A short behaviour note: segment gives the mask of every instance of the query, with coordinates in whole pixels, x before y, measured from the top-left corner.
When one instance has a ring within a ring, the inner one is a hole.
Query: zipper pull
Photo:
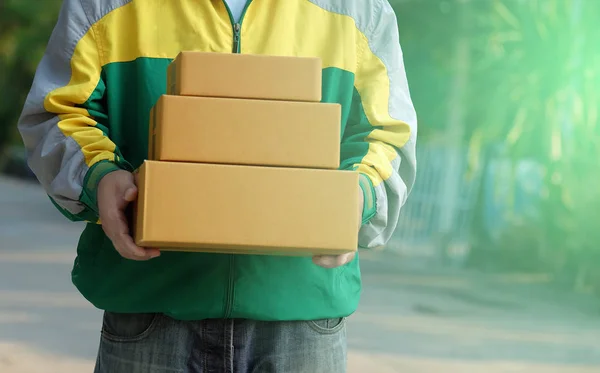
[[[234,32],[233,49],[233,53],[239,53],[240,45],[240,35],[241,27],[239,23],[235,23],[234,26]]]

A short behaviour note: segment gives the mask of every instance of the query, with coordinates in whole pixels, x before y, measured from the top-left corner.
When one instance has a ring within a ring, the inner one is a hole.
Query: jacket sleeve
[[[116,146],[108,137],[107,117],[104,102],[105,85],[101,78],[100,54],[89,19],[80,0],[64,0],[57,23],[51,35],[45,54],[38,66],[31,89],[27,97],[18,126],[28,154],[28,164],[55,205],[65,216],[74,221],[98,222],[98,211],[96,199],[96,188],[101,178],[107,173],[128,166],[119,156]]]
[[[373,1],[377,4],[373,10],[372,23],[366,30],[364,36],[368,41],[359,51],[353,98],[347,125],[341,144],[342,169],[354,169],[360,172],[360,184],[364,197],[363,221],[359,236],[359,248],[375,248],[385,245],[391,237],[397,225],[400,212],[414,183],[416,171],[415,146],[417,129],[416,114],[410,97],[399,39],[396,17],[393,10],[387,1]]]

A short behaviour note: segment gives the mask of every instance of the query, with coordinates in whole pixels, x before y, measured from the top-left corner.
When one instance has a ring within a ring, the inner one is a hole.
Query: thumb
[[[137,197],[137,193],[138,191],[136,186],[134,185],[130,185],[132,186],[128,186],[125,191],[123,197],[125,201],[130,202],[134,201]]]

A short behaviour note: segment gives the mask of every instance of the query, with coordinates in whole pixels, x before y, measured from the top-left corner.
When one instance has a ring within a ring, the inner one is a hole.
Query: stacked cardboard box
[[[168,94],[162,96],[152,110],[148,159],[139,170],[139,196],[137,204],[134,235],[137,245],[165,250],[284,255],[339,254],[356,250],[359,220],[358,207],[359,182],[356,172],[339,170],[341,107],[336,104],[321,103],[321,64],[319,59],[192,52],[182,52],[170,65],[168,73]]]

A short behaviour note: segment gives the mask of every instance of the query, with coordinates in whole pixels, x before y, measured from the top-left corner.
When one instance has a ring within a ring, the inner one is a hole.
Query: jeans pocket
[[[314,330],[321,334],[334,334],[340,331],[346,326],[346,320],[345,316],[340,318],[330,318],[326,319],[312,320],[308,321],[309,326]]]
[[[141,341],[152,333],[160,319],[160,314],[156,313],[121,313],[105,312],[103,318],[102,333],[102,337],[109,341],[118,342],[134,342]]]

